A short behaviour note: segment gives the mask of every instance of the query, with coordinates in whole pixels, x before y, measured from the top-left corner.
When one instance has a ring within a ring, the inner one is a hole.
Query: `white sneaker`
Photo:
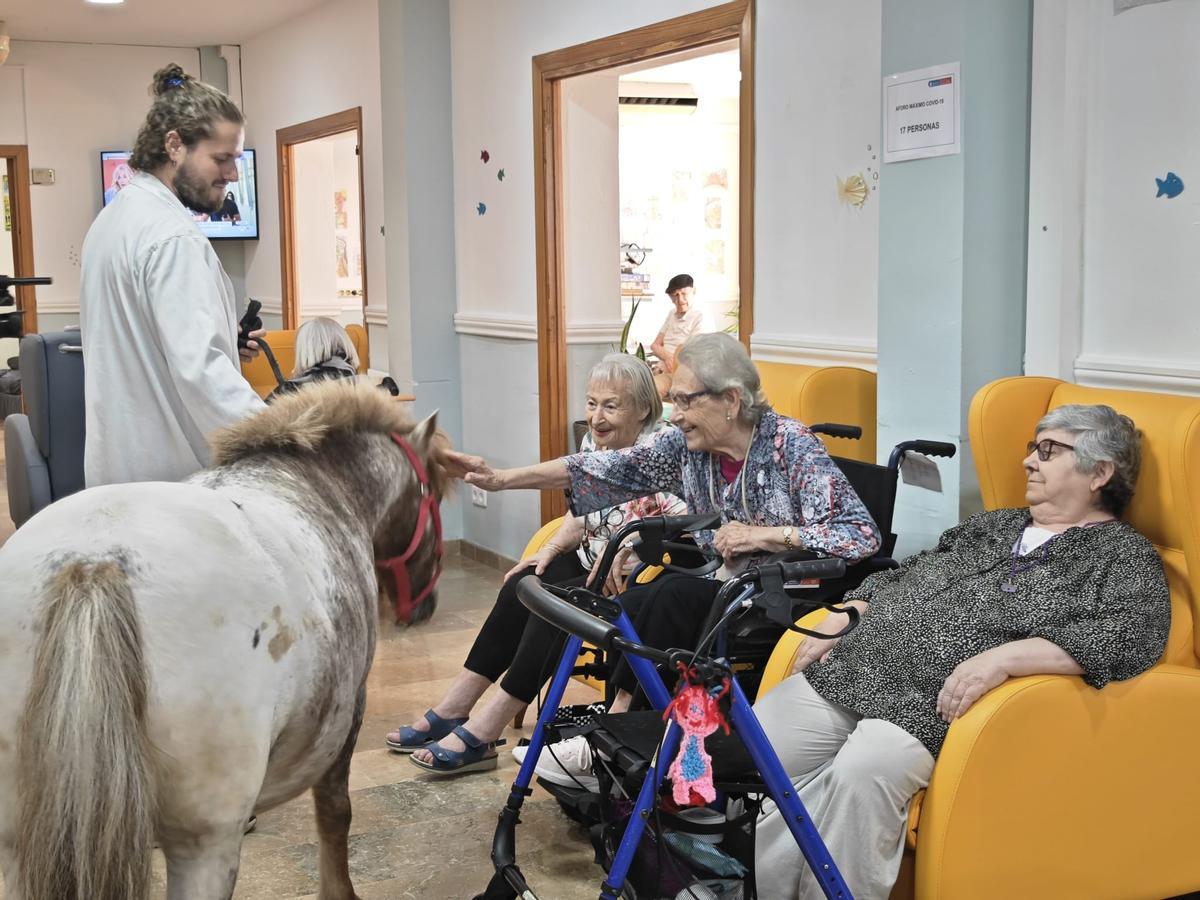
[[[554,744],[545,746],[542,751],[535,769],[535,775],[555,784],[572,788],[581,787],[590,791],[595,791],[599,789],[598,779],[592,774],[592,749],[585,736],[580,735]],[[528,746],[513,748],[513,754],[519,763],[523,763],[527,753]]]

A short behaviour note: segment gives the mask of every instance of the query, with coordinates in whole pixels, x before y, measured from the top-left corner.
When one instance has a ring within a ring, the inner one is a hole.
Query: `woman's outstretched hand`
[[[447,449],[440,454],[440,461],[447,474],[488,491],[502,490],[502,474],[492,469],[482,457]]]

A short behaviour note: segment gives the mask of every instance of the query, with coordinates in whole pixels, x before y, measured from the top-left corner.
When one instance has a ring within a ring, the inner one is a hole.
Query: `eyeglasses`
[[[1027,446],[1027,453],[1037,452],[1038,459],[1041,461],[1048,461],[1052,458],[1056,447],[1066,450],[1074,451],[1075,447],[1053,439],[1047,438],[1040,441],[1030,441]]]
[[[676,409],[680,411],[687,411],[694,402],[701,397],[710,395],[713,392],[706,390],[688,393],[678,392],[673,392],[668,394],[666,400]]]

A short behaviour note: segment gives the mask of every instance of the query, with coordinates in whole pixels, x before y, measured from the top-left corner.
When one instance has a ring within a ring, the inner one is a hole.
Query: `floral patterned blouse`
[[[801,423],[768,410],[761,417],[740,474],[727,483],[715,454],[688,450],[683,432],[671,426],[647,442],[627,449],[576,454],[565,458],[570,480],[568,498],[573,512],[581,514],[658,492],[667,492],[683,498],[691,515],[720,511],[722,522],[737,521],[756,526],[796,525],[796,546],[855,561],[872,555],[880,545],[879,532],[869,513],[819,439]],[[706,529],[693,535],[700,547],[711,550],[714,532]]]
[[[625,523],[649,516],[661,516],[684,515],[687,511],[686,506],[680,498],[669,493],[658,492],[599,510],[592,511],[583,516],[583,535],[577,552],[582,564],[590,570],[595,561],[602,556],[608,541]],[[668,426],[660,420],[638,436],[637,443],[646,443]],[[580,451],[584,453],[596,453],[593,437],[588,432],[580,443]],[[636,564],[636,559],[629,559],[626,565],[631,570]]]
[[[1118,522],[1068,529],[1016,561],[1013,549],[1030,519],[1026,508],[982,512],[943,533],[936,548],[905,559],[901,568],[873,574],[846,597],[870,602],[857,628],[836,644],[826,662],[813,662],[804,672],[812,686],[821,696],[865,716],[892,722],[919,739],[936,758],[949,727],[936,713],[936,696],[956,666],[975,655],[1008,642],[1034,637],[1047,639],[1069,653],[1082,668],[1084,681],[1095,688],[1137,675],[1157,662],[1165,649],[1172,611],[1162,564],[1152,544],[1129,524]]]

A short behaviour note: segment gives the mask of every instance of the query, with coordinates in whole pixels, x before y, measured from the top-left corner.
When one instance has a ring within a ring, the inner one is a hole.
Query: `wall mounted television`
[[[200,230],[212,240],[249,240],[259,238],[255,152],[251,149],[245,149],[242,156],[237,162],[239,177],[237,182],[228,183],[226,202],[220,211],[211,214],[193,213]],[[110,204],[132,177],[135,171],[129,165],[130,151],[102,151],[101,155],[101,187],[104,206]]]

